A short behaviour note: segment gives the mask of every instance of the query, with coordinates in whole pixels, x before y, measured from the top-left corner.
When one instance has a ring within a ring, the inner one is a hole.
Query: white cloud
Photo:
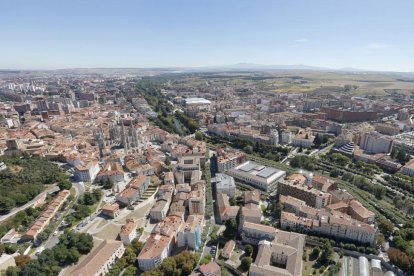
[[[366,47],[369,49],[384,49],[389,48],[392,46],[387,44],[382,43],[378,43],[374,42],[373,43],[369,43]]]

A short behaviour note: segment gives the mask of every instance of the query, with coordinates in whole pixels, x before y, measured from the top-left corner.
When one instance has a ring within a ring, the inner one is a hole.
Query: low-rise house
[[[244,203],[245,205],[249,204],[253,204],[258,205],[260,204],[260,198],[261,194],[259,190],[255,190],[251,191],[246,191],[243,193]]]
[[[0,241],[2,244],[11,243],[17,243],[18,241],[21,237],[21,235],[17,232],[15,228],[11,228],[0,240]]]
[[[105,205],[102,209],[102,214],[109,217],[114,219],[115,218],[119,215],[120,210],[119,205],[119,204],[115,202]]]
[[[22,236],[22,240],[35,240],[38,234],[44,230],[50,222],[55,215],[59,209],[64,203],[70,195],[70,191],[66,190],[61,190],[58,194],[49,204],[45,210],[42,213],[35,221],[26,233]]]
[[[174,176],[173,172],[166,172],[164,176],[164,184],[167,185],[173,185],[175,184],[174,180]]]
[[[403,166],[400,171],[401,171],[402,174],[412,177],[414,177],[414,159],[412,159]]]
[[[124,254],[125,249],[124,244],[120,241],[114,241],[106,240],[103,242],[84,259],[70,275],[77,276],[99,276],[107,274],[112,265]]]
[[[216,201],[216,206],[218,213],[218,222],[222,224],[226,222],[227,220],[232,218],[236,218],[239,211],[239,206],[230,206],[228,194],[218,193],[216,196],[217,200]]]
[[[199,271],[201,272],[202,276],[221,276],[221,269],[219,265],[214,261],[212,261],[207,264],[204,264],[200,266]]]
[[[128,187],[126,188],[118,194],[116,196],[116,200],[121,204],[125,206],[130,206],[135,202],[139,200],[139,191],[131,187]]]
[[[233,251],[235,247],[236,243],[234,240],[231,240],[227,241],[224,247],[221,252],[221,256],[226,259],[228,259],[230,258]]]

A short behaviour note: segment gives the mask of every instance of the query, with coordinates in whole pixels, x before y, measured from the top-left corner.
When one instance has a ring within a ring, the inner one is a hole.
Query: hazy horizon
[[[332,69],[353,68],[370,71],[414,72],[414,39],[410,34],[414,26],[414,20],[410,13],[414,8],[414,2],[406,0],[392,1],[383,0],[351,1],[284,1],[274,0],[248,1],[244,0],[212,1],[171,0],[139,1],[126,0],[116,1],[81,0],[63,1],[44,0],[38,1],[19,0],[0,3],[0,33],[3,39],[0,45],[0,68],[15,70],[42,70],[88,68],[178,68],[217,67],[248,63],[264,65],[305,65]]]

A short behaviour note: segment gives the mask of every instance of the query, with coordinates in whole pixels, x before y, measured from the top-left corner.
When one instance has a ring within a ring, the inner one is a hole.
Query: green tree
[[[60,190],[70,190],[72,188],[72,184],[69,180],[65,179],[63,179],[59,181],[58,186]]]
[[[135,276],[137,272],[137,267],[135,265],[131,265],[127,267],[122,275],[125,276]]]
[[[378,225],[379,228],[382,233],[386,236],[387,236],[391,235],[394,229],[394,225],[388,220],[382,216],[377,219]]]
[[[167,258],[161,263],[160,270],[163,272],[167,275],[173,275],[175,274],[176,266],[176,262],[174,258]]]
[[[320,251],[321,251],[319,247],[314,247],[310,255],[310,260],[316,260],[319,256],[320,255]]]
[[[246,244],[245,251],[245,255],[251,257],[253,252],[253,248],[249,243],[247,246]]]
[[[332,260],[333,254],[334,252],[332,246],[330,242],[326,242],[322,247],[321,254],[319,258],[319,262],[323,265],[329,265]]]
[[[228,220],[227,220],[225,224],[226,228],[224,232],[223,231],[223,236],[230,239],[235,239],[237,235],[237,224],[236,219],[232,218]]]
[[[204,134],[200,131],[196,131],[195,135],[195,139],[201,141],[203,141],[204,137]]]
[[[17,276],[20,274],[20,270],[21,271],[19,267],[11,266],[9,266],[6,270],[5,275],[8,276]]]
[[[114,185],[114,184],[111,178],[108,177],[103,185],[103,189],[107,189],[105,190],[112,189]]]
[[[250,257],[243,257],[241,260],[241,268],[245,271],[249,270],[250,266],[252,262],[252,258]]]
[[[249,145],[243,148],[243,150],[248,154],[252,154],[253,152],[253,147]]]

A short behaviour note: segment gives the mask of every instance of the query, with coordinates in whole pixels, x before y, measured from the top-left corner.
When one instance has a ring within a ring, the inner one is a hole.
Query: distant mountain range
[[[412,76],[414,72],[404,72],[382,71],[369,70],[351,67],[335,68],[312,66],[300,64],[288,65],[267,65],[251,63],[236,63],[238,64],[210,66],[188,67],[137,67],[99,68],[73,68],[51,69],[40,69],[36,70],[24,69],[0,69],[0,74],[13,74],[23,72],[41,72],[46,73],[50,72],[67,73],[95,73],[99,74],[106,73],[115,73],[122,74],[126,72],[135,74],[144,73],[142,74],[155,73],[165,73],[172,72],[176,73],[193,72],[209,72],[232,71],[282,71],[286,70],[299,71],[327,71],[331,72],[368,73],[393,74]]]
[[[353,72],[366,71],[366,70],[349,67],[339,68],[341,69],[336,69],[324,67],[312,66],[300,64],[290,65],[267,65],[251,63],[238,63],[232,65],[212,66],[204,67],[188,68],[186,69],[201,70],[258,70],[293,70],[326,71],[342,71]]]

